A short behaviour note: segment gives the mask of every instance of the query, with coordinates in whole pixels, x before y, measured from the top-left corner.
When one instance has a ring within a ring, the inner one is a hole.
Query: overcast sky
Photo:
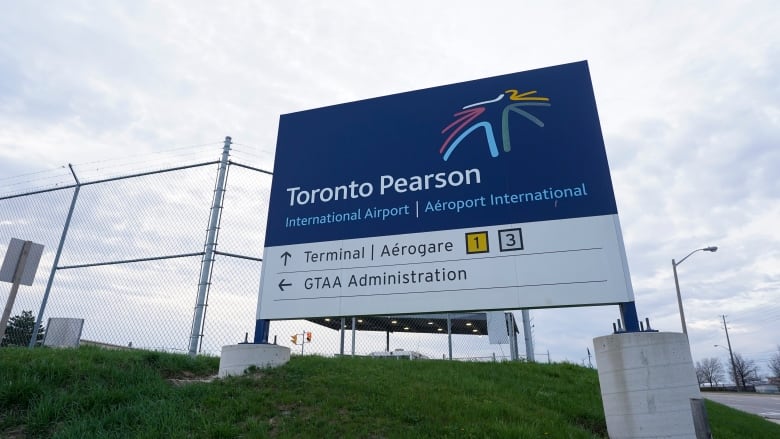
[[[650,319],[654,329],[680,331],[671,262],[698,248],[717,244],[718,253],[698,252],[678,267],[694,360],[714,356],[725,359],[725,352],[712,345],[727,343],[720,316],[726,314],[733,348],[762,366],[780,342],[780,202],[780,31],[780,4],[775,1],[602,1],[598,2],[454,1],[174,1],[168,2],[120,1],[6,2],[0,15],[0,179],[75,164],[140,156],[194,145],[217,144],[229,134],[256,166],[272,170],[279,114],[582,60],[588,60],[609,159],[639,315]],[[581,362],[593,337],[610,333],[617,307],[534,311],[537,351],[550,350],[554,359]]]

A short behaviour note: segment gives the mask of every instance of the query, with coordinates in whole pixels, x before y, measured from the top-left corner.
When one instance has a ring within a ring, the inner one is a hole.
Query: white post
[[[449,360],[453,360],[452,343],[452,326],[451,317],[449,313],[447,315],[447,322],[448,340],[448,344]]]
[[[526,360],[530,362],[535,362],[535,357],[533,343],[532,333],[530,319],[530,313],[528,309],[521,310],[521,314],[523,322],[523,327],[526,350]]]
[[[344,355],[345,341],[345,319],[343,316],[340,321],[340,350],[339,352],[342,357]]]
[[[354,358],[355,354],[355,350],[356,332],[356,317],[352,317],[352,341],[351,354]]]
[[[25,241],[20,255],[15,268],[12,280],[12,287],[8,297],[4,311],[0,320],[0,341],[2,341],[5,335],[8,321],[13,307],[20,283],[29,252],[32,245],[32,241]],[[32,338],[35,339],[35,333],[33,333]]]
[[[210,214],[209,226],[207,233],[195,307],[189,346],[189,355],[194,356],[199,352],[199,342],[202,337],[202,332],[208,292],[210,288],[212,268],[217,242],[217,238],[224,195],[231,141],[231,137],[227,136],[225,140],[217,178],[214,198]]]
[[[510,348],[510,360],[515,361],[519,359],[519,355],[517,351],[517,346],[514,320],[513,316],[511,312],[505,312],[505,320],[507,332]]]

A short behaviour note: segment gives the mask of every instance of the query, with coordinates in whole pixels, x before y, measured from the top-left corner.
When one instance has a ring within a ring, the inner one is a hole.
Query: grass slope
[[[607,436],[596,371],[567,364],[487,363],[467,363],[440,361],[404,361],[352,358],[295,357],[282,368],[254,371],[244,376],[199,383],[197,378],[215,375],[219,359],[139,351],[114,351],[83,347],[75,350],[5,348],[0,351],[0,437],[14,438],[159,437],[173,438],[302,437],[387,438],[504,438],[603,438]],[[707,404],[715,437],[780,437],[780,426],[725,408]]]

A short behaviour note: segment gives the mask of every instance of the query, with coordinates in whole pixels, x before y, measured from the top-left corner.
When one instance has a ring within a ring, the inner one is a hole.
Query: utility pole
[[[737,372],[735,364],[734,357],[730,341],[726,320],[726,316],[722,314],[723,323],[726,336],[727,340],[728,349],[729,351],[735,384],[738,392],[741,391],[739,381],[739,377],[737,376]]]
[[[592,362],[591,359],[592,355],[588,347],[586,347],[588,358],[588,362],[589,368],[593,368]]]

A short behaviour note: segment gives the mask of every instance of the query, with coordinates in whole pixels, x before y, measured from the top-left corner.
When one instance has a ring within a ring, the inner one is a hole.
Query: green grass
[[[131,438],[264,438],[310,437],[374,438],[607,438],[596,371],[568,364],[488,363],[465,363],[434,360],[402,361],[356,358],[295,357],[284,367],[255,371],[243,376],[203,383],[196,378],[216,375],[219,359],[139,351],[115,351],[84,347],[74,350],[8,348],[0,349],[0,438],[86,438],[90,437]],[[780,437],[780,426],[708,402],[707,408],[715,437]]]
[[[706,400],[707,415],[710,421],[713,437],[719,439],[770,438],[780,438],[780,425],[768,421],[758,416],[742,412],[712,401]]]

